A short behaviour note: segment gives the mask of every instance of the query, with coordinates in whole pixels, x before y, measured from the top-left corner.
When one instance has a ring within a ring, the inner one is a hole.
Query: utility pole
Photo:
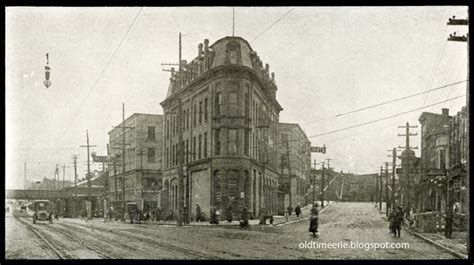
[[[405,126],[398,126],[398,128],[405,128],[407,133],[403,134],[398,134],[399,138],[400,136],[404,136],[406,137],[406,141],[405,150],[406,156],[405,161],[407,161],[406,164],[406,168],[404,169],[405,175],[405,196],[407,203],[403,203],[409,208],[406,209],[410,209],[411,205],[411,189],[410,168],[410,164],[413,158],[415,157],[410,157],[410,152],[408,152],[412,149],[417,149],[417,147],[411,147],[410,144],[410,136],[415,136],[419,135],[417,133],[411,134],[410,132],[410,128],[418,128],[418,126],[410,126],[408,121]],[[402,147],[398,146],[400,147],[398,148],[404,148]]]
[[[328,180],[330,177],[330,168],[331,170],[330,165],[330,160],[333,160],[329,158],[325,159],[327,160],[327,169],[328,169],[327,174]],[[326,187],[324,185],[323,188],[323,193]],[[323,205],[322,207],[324,207]]]
[[[55,189],[58,189],[59,187],[59,182],[58,184],[59,178],[59,171],[58,164],[56,164],[55,172],[54,181],[54,185]]]
[[[389,214],[390,202],[389,203],[388,188],[389,177],[388,170],[388,162],[385,162],[386,169],[385,171],[386,175],[385,173],[386,180],[385,185],[385,193],[386,211],[386,215],[388,218]]]
[[[88,130],[86,130],[87,145],[82,145],[79,147],[86,147],[87,149],[87,177],[88,195],[88,202],[90,205],[90,207],[87,212],[88,216],[86,217],[89,219],[91,219],[92,202],[91,197],[91,192],[90,173],[90,157],[89,148],[92,147],[96,147],[96,145],[90,145],[89,142]]]
[[[72,158],[73,158],[74,170],[74,216],[76,216],[77,210],[76,212],[77,195],[77,155],[73,155]]]
[[[316,159],[314,159],[314,167],[313,182],[313,196],[312,205],[314,205],[315,201],[315,196],[316,180]]]
[[[289,184],[289,189],[290,187],[289,194],[289,204],[291,208],[292,206],[292,182],[291,165],[290,150],[289,143],[290,139],[287,139],[286,146],[287,152],[288,166]],[[288,136],[290,136],[289,134]]]
[[[470,118],[470,105],[469,82],[470,69],[469,66],[469,37],[468,33],[464,36],[456,36],[456,33],[449,35],[448,41],[466,42],[467,46],[467,81],[468,79],[466,90],[466,130],[467,134],[466,145],[467,154],[466,165],[467,169],[466,186],[467,193],[466,194],[466,204],[468,205],[468,209],[470,209],[470,200],[469,196],[470,186],[470,164],[469,160],[470,158],[469,151],[470,141],[469,137],[470,127],[469,122]],[[469,26],[469,18],[463,19],[455,19],[454,15],[453,18],[448,20],[447,25],[456,26],[458,25],[463,26]],[[470,232],[468,228],[467,235],[467,250],[469,256],[470,254]],[[466,215],[467,224],[470,224],[470,212],[467,210]],[[467,11],[467,16],[469,13]]]
[[[374,196],[375,206],[377,206],[378,198],[379,194],[379,190],[378,177],[375,173],[375,192]]]
[[[322,177],[321,184],[322,182],[321,187],[321,207],[324,208],[324,188],[325,184],[324,177],[324,166],[325,162],[323,160],[322,165]]]
[[[395,207],[395,182],[396,166],[397,150],[395,147],[391,150],[386,150],[388,151],[392,151],[392,155],[388,155],[388,157],[392,157],[392,173],[391,198],[391,203],[390,201],[391,208],[390,206],[391,211],[393,211]]]
[[[143,156],[146,155],[146,154],[141,147],[138,154],[140,157],[140,169],[141,185],[141,195],[143,202],[144,200],[144,194],[143,176]]]
[[[126,146],[125,139],[126,139],[125,132],[125,105],[123,102],[122,107],[122,179],[121,177],[122,183],[122,221],[125,222],[125,213],[126,209],[125,202],[125,174],[126,170],[125,161],[126,151],[125,144]]]
[[[65,180],[65,167],[66,167],[64,163],[63,166],[63,181],[62,185],[63,183],[62,187],[63,185],[62,189],[64,190],[65,186],[65,182],[64,184]]]
[[[383,195],[382,186],[382,178],[383,172],[383,168],[381,165],[380,169],[379,184],[380,189],[379,190],[379,209],[381,212],[382,208],[382,193]]]

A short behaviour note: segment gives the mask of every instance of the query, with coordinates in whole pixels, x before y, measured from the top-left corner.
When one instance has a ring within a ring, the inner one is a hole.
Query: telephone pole
[[[389,162],[385,162],[386,169],[385,172],[386,181],[385,182],[385,193],[386,211],[386,216],[389,216],[389,211],[390,205],[388,193],[388,184],[389,180],[388,167]]]
[[[63,185],[62,189],[64,190],[65,186],[65,182],[64,184],[65,180],[65,169],[66,167],[64,163],[63,166],[63,181],[62,185],[63,183],[62,187]]]
[[[55,189],[58,189],[59,187],[59,171],[58,164],[56,164],[55,173],[54,185]]]
[[[290,187],[289,194],[289,204],[291,207],[292,203],[292,181],[291,166],[290,149],[289,144],[289,140],[291,139],[287,139],[286,146],[287,152],[288,166],[289,184],[289,189]],[[288,136],[290,136],[289,134]]]
[[[391,208],[390,206],[391,211],[393,211],[395,207],[395,182],[396,166],[397,150],[395,147],[391,150],[386,150],[388,151],[392,151],[392,155],[388,155],[388,157],[392,157],[392,177],[391,194],[391,203],[390,201]]]
[[[411,147],[410,144],[410,136],[415,136],[419,135],[417,133],[411,134],[410,132],[410,128],[418,128],[418,126],[410,126],[408,121],[405,126],[398,126],[398,128],[405,128],[407,133],[403,134],[398,134],[399,138],[401,136],[405,136],[406,145],[403,147],[399,146],[399,148],[405,148],[406,158],[405,157],[406,164],[405,162],[406,167],[402,170],[405,172],[405,196],[404,200],[406,199],[407,203],[405,205],[409,209],[411,206],[411,188],[410,169],[411,165],[410,164],[413,158],[410,156],[410,152],[408,152],[412,149],[416,149],[419,147]],[[402,160],[403,162],[403,158],[402,156]]]
[[[322,165],[322,177],[321,184],[322,182],[321,187],[321,207],[324,208],[324,188],[325,184],[324,177],[324,166],[325,162],[323,160]]]
[[[144,200],[144,196],[143,191],[144,193],[143,176],[143,156],[146,155],[146,154],[141,147],[138,154],[140,157],[140,169],[141,185],[141,195],[143,202]]]
[[[316,159],[314,159],[314,167],[313,182],[313,197],[312,204],[314,207],[315,200],[315,196],[316,180]]]
[[[374,196],[375,206],[377,206],[378,199],[379,193],[378,189],[379,191],[378,177],[379,176],[375,175],[375,192]]]
[[[79,147],[86,147],[87,149],[87,177],[88,195],[88,202],[90,205],[90,209],[88,209],[87,214],[88,214],[87,218],[90,219],[91,219],[92,200],[91,199],[91,192],[90,173],[90,157],[89,148],[92,147],[96,147],[96,145],[90,145],[89,142],[88,130],[86,130],[87,145],[82,145]]]
[[[74,170],[74,216],[76,216],[77,211],[76,207],[77,195],[77,155],[73,155],[72,158],[73,158]]]
[[[382,208],[382,197],[383,191],[382,180],[383,170],[383,166],[381,166],[380,169],[380,173],[379,180],[378,184],[380,188],[379,191],[379,209],[381,212]]]
[[[125,131],[125,105],[123,102],[122,107],[122,179],[121,177],[122,183],[122,221],[125,222],[125,213],[126,209],[125,200],[125,175],[126,167],[125,165],[126,147],[125,138],[126,140]]]
[[[469,78],[470,73],[469,62],[469,36],[467,32],[465,36],[456,36],[456,33],[449,35],[448,41],[466,42],[467,46],[467,81],[468,79],[466,90],[466,130],[467,134],[466,145],[467,154],[466,165],[467,170],[466,185],[466,190],[468,191],[466,194],[466,204],[468,205],[468,209],[470,209],[470,200],[469,196],[470,186],[470,164],[469,160],[470,158],[469,151],[470,141],[469,136],[470,128],[469,122],[470,118],[470,109]],[[463,19],[456,19],[454,15],[453,18],[450,18],[447,23],[448,26],[469,26],[469,18]],[[470,232],[468,228],[467,235],[467,248],[468,256],[470,253]],[[470,224],[470,214],[467,210],[466,215],[467,224]],[[469,14],[469,12],[466,13]]]

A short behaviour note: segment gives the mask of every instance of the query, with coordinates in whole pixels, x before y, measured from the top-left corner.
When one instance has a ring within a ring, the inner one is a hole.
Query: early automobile
[[[34,207],[33,222],[35,225],[37,221],[47,221],[52,222],[52,217],[50,213],[50,202],[47,200],[37,200],[33,202]]]

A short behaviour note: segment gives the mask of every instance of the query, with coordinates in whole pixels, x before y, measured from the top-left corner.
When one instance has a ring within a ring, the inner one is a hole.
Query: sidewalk
[[[446,251],[459,258],[466,259],[468,258],[467,249],[467,231],[457,232],[452,232],[452,238],[447,238],[441,233],[424,233],[415,231],[411,229],[404,225],[403,227],[405,231],[419,238]],[[380,213],[382,219],[387,220],[386,213],[379,210],[379,215]]]
[[[279,215],[274,216],[273,226],[280,226],[306,220],[310,213],[311,205],[307,205],[301,208],[302,213],[298,219],[294,213],[289,217],[288,222],[286,222],[286,217]],[[91,220],[87,220],[83,218],[63,218],[75,222],[84,222],[92,224],[105,223],[117,224],[124,223],[120,219],[117,221],[114,220],[105,222],[103,218],[95,218]],[[162,221],[143,221],[138,224],[156,225],[177,226],[176,220],[172,220],[168,221],[160,220]],[[239,220],[240,219],[236,218],[230,223],[225,220],[220,220],[218,226],[239,226]],[[197,222],[193,221],[189,224],[184,226],[212,226],[209,221]],[[260,219],[249,219],[249,226],[256,226],[260,225]],[[329,205],[322,209],[319,211],[322,212],[335,202],[331,201]],[[269,224],[269,220],[266,220],[267,225],[272,226]],[[128,218],[125,223],[130,224]]]

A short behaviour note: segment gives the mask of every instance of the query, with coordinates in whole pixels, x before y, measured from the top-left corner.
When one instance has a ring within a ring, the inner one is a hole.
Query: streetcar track
[[[129,232],[123,231],[114,231],[99,227],[94,227],[94,229],[105,232],[114,234],[125,237],[132,238],[139,241],[146,242],[150,244],[154,245],[170,250],[183,254],[183,253],[192,256],[199,258],[206,259],[222,259],[222,257],[216,256],[187,248],[185,248],[173,245],[167,244],[162,243],[149,238],[142,233],[139,233],[143,236],[138,236]],[[85,227],[90,228],[90,227],[84,224],[74,223],[77,225]],[[138,231],[133,231],[136,232]]]
[[[54,246],[56,244],[54,244],[47,239],[45,235],[44,235],[40,232],[38,228],[35,227],[26,221],[22,220],[18,217],[13,217],[17,220],[22,224],[30,231],[32,232],[48,246],[54,253],[60,259],[71,259],[75,257],[62,249],[61,250]]]
[[[118,258],[99,249],[96,245],[92,245],[90,241],[88,241],[88,244],[85,244],[85,241],[71,232],[59,227],[55,226],[56,227],[52,227],[62,234],[70,238],[72,238],[81,245],[82,245],[88,249],[96,253],[100,256],[104,258],[111,259],[116,259]],[[58,224],[60,223],[55,223]]]
[[[115,241],[114,239],[110,238],[106,238],[108,243],[110,243],[118,247],[122,247],[128,249],[128,250],[144,252],[140,249],[139,249],[126,244],[121,242]],[[66,228],[80,232],[85,231],[85,230],[90,228],[91,227],[86,227],[69,223],[68,224],[64,223],[57,223],[60,225]],[[145,254],[148,254],[146,253],[144,251]]]

